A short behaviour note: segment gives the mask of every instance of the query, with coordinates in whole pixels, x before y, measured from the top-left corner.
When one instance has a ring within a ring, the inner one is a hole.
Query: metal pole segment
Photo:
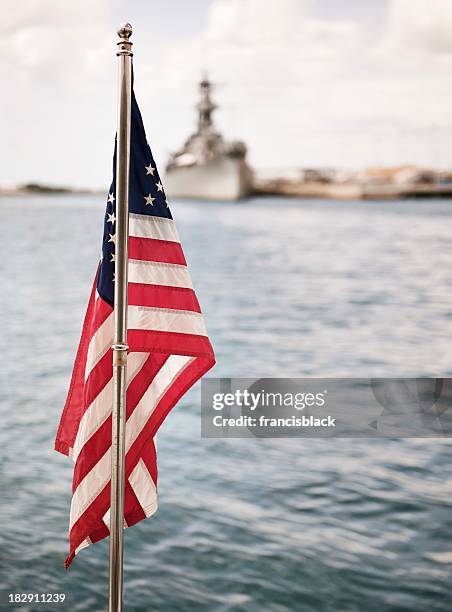
[[[118,30],[119,40],[117,55],[119,59],[119,87],[116,165],[116,215],[115,260],[114,315],[115,327],[113,348],[113,399],[112,422],[111,474],[110,532],[109,604],[109,612],[122,612],[123,577],[124,486],[125,466],[126,385],[127,353],[128,349],[127,338],[128,237],[129,183],[131,118],[132,56],[130,37],[132,33],[132,26],[125,22]]]

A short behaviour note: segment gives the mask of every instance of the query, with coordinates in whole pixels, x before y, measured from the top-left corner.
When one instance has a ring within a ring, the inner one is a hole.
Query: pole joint
[[[113,367],[118,366],[126,366],[127,362],[127,354],[129,347],[127,344],[115,343],[112,345],[113,355]]]

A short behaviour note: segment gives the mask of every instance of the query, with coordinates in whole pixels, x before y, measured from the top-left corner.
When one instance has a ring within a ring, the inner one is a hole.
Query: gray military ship
[[[197,131],[188,138],[181,150],[171,155],[166,168],[165,189],[167,194],[171,197],[229,200],[237,200],[247,196],[250,192],[252,187],[252,172],[246,161],[247,146],[241,141],[225,141],[220,133],[215,130],[212,119],[212,113],[217,107],[211,98],[211,82],[205,77],[200,83],[200,100],[197,106],[198,116]]]

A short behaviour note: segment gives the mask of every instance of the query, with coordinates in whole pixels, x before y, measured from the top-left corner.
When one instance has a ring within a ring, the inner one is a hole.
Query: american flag
[[[198,301],[193,289],[182,248],[153,156],[147,141],[139,108],[132,93],[129,210],[128,275],[128,346],[126,410],[125,526],[130,526],[153,514],[157,508],[157,468],[154,438],[159,427],[171,409],[181,397],[215,362]],[[112,407],[113,390],[112,348],[114,328],[115,214],[115,154],[113,164],[113,180],[108,194],[101,257],[87,309],[69,390],[56,438],[55,449],[73,459],[74,467],[69,535],[70,552],[66,562],[66,568],[81,549],[109,535]]]

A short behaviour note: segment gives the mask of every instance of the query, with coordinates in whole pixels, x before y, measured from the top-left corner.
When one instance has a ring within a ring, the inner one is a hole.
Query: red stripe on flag
[[[128,419],[159,371],[167,360],[169,355],[153,353],[147,359],[139,372],[131,382],[127,390],[126,419]]]
[[[201,312],[199,303],[193,290],[188,288],[144,284],[138,283],[129,283],[128,294],[129,305],[138,306],[143,306],[184,310],[196,312]]]
[[[78,429],[80,420],[85,408],[84,403],[84,395],[85,371],[88,347],[91,339],[91,335],[89,331],[94,310],[97,279],[98,273],[96,273],[82,329],[81,337],[73,369],[70,386],[57,433],[55,443],[55,449],[63,454],[68,455],[75,439]]]
[[[166,332],[151,330],[142,330],[128,329],[128,343],[131,351],[159,352],[167,354],[174,354],[186,356],[195,356],[213,357],[213,350],[207,337],[198,335],[172,332]]]
[[[161,262],[186,265],[185,257],[180,244],[176,242],[167,241],[147,238],[129,237],[128,248],[128,257],[131,259]]]
[[[91,333],[94,334],[97,330],[104,322],[113,311],[112,306],[106,302],[99,296],[96,300],[94,307],[92,320],[90,326]]]
[[[112,358],[113,360],[113,352],[111,347],[98,362],[91,371],[88,376],[85,385],[85,408],[83,414],[112,377],[113,373]]]
[[[146,515],[128,479],[125,482],[124,516],[127,526],[130,526],[135,523],[146,518]]]
[[[141,457],[145,464],[147,469],[151,476],[155,484],[157,484],[158,472],[157,460],[155,444],[152,438],[144,448]]]

